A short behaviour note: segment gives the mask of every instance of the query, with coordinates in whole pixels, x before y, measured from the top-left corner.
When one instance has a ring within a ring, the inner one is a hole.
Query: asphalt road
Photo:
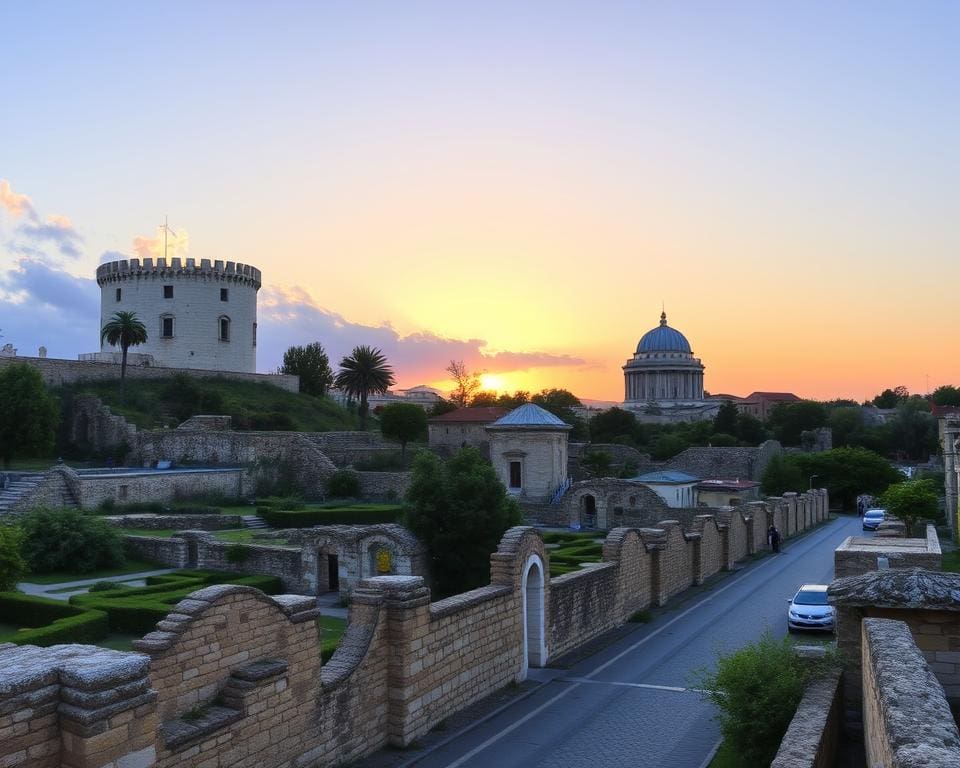
[[[644,767],[699,768],[707,763],[720,738],[711,705],[694,689],[696,671],[712,664],[718,652],[730,651],[757,639],[766,628],[777,638],[786,634],[786,601],[801,583],[829,583],[833,577],[833,551],[846,536],[862,533],[859,517],[841,517],[798,539],[786,542],[783,553],[768,556],[729,576],[673,610],[666,610],[645,626],[568,670],[532,670],[532,675],[549,680],[534,693],[413,762],[417,768],[512,768]]]

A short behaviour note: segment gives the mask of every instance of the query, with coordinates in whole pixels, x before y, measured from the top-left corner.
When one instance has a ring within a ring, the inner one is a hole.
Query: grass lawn
[[[19,625],[0,622],[0,642],[6,642],[11,637],[17,633],[20,628]]]
[[[125,565],[121,567],[100,570],[86,573],[58,572],[42,574],[28,574],[21,578],[23,582],[38,584],[54,584],[73,581],[102,579],[108,577],[124,575],[145,571],[149,571],[161,569],[165,566],[152,562],[128,559]]]
[[[255,534],[259,532],[253,529],[229,529],[214,532],[215,538],[220,541],[255,544],[271,546],[282,546],[287,544],[287,539],[259,539],[255,538]]]
[[[331,657],[339,644],[347,623],[345,619],[327,616],[321,616],[318,620],[318,624],[321,631],[321,641],[320,645],[322,662],[326,662]]]
[[[723,742],[715,756],[711,762],[708,768],[742,768],[741,764],[733,747]]]
[[[121,535],[126,535],[143,536],[163,538],[170,538],[178,529],[149,529],[127,528],[119,528],[118,531]]]

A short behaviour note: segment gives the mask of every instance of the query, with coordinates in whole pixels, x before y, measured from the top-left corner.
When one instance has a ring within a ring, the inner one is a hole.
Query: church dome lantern
[[[641,339],[636,350],[637,354],[661,352],[678,352],[688,354],[692,354],[691,346],[685,336],[679,331],[668,325],[665,310],[661,315],[659,326],[645,333]]]

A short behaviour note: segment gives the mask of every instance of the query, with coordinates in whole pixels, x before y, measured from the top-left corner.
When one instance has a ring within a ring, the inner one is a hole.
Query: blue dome
[[[665,311],[661,315],[660,325],[646,333],[641,339],[637,347],[637,353],[676,352],[692,354],[690,344],[682,333],[668,326]]]

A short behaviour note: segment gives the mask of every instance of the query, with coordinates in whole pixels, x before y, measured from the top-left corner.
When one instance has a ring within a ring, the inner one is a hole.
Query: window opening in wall
[[[220,288],[220,298],[221,302],[227,302],[228,300],[229,290],[226,288]]]
[[[226,317],[221,317],[218,322],[219,328],[219,340],[224,341],[230,341],[230,320]]]
[[[522,465],[520,461],[510,461],[510,488],[522,488]]]
[[[166,299],[173,299],[174,286],[170,285],[164,285],[163,288],[163,297]]]
[[[124,500],[128,499],[129,491],[129,485],[120,485],[118,491],[118,496],[119,500]]]
[[[117,302],[121,301],[122,292],[122,288],[117,288],[115,292],[115,297]]]
[[[253,345],[255,348],[257,345],[257,324],[255,321],[252,325],[252,329]]]
[[[161,318],[161,338],[172,338],[174,335],[174,317],[166,316]]]

